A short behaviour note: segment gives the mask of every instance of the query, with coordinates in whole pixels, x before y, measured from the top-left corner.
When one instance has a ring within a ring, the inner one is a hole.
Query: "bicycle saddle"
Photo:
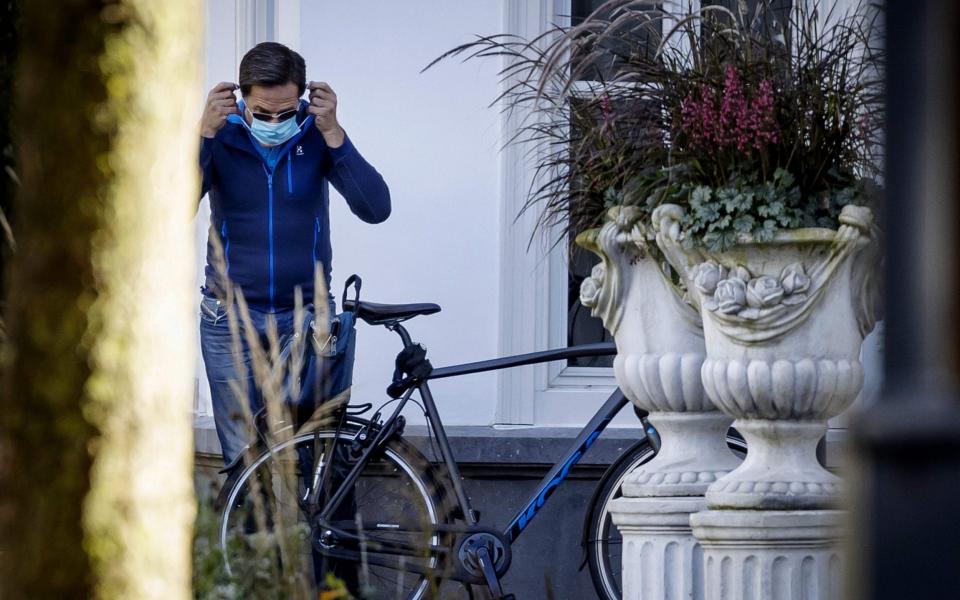
[[[372,325],[377,325],[392,321],[403,321],[419,315],[427,315],[437,313],[442,309],[439,305],[431,303],[396,304],[384,304],[348,299],[343,302],[343,310],[355,311],[359,318]]]

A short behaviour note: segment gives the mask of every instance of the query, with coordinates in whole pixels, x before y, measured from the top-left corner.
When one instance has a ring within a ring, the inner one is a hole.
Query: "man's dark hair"
[[[239,83],[241,92],[244,96],[248,95],[252,86],[275,86],[290,83],[296,84],[300,95],[304,93],[306,86],[305,61],[301,55],[280,43],[274,42],[261,42],[248,51],[242,59],[239,68]]]

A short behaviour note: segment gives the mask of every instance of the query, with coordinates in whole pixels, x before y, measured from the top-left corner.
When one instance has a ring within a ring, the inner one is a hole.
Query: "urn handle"
[[[625,268],[633,258],[624,256],[628,252],[637,252],[631,238],[631,230],[637,220],[636,209],[629,207],[615,207],[608,212],[608,219],[601,228],[586,231],[577,236],[576,241],[580,246],[591,251],[600,257],[601,261],[593,267],[591,275],[582,282],[580,290],[580,301],[583,306],[590,309],[592,315],[601,319],[605,327],[612,335],[616,336],[623,314],[623,295],[627,285],[626,278],[628,274]]]

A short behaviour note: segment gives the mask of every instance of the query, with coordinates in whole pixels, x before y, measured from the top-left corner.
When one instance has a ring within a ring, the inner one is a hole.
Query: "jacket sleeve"
[[[195,211],[199,208],[200,201],[208,193],[212,183],[213,171],[213,151],[212,151],[214,140],[210,138],[201,137],[201,142],[199,154],[199,162],[201,173],[201,189],[200,194],[197,200],[197,204]]]
[[[345,134],[343,145],[329,149],[331,159],[326,175],[336,189],[346,200],[352,212],[367,223],[379,223],[385,221],[391,213],[391,201],[388,187],[382,177],[360,154],[349,139]]]

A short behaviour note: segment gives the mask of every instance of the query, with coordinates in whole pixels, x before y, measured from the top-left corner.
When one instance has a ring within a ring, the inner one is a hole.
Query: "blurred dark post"
[[[0,597],[10,600],[60,598],[183,600],[191,596],[191,528],[194,513],[192,424],[194,297],[192,286],[194,263],[192,219],[199,196],[196,117],[198,113],[203,3],[199,0],[20,0],[13,118],[17,180],[13,228],[18,248],[6,270],[7,302],[2,314],[8,332],[0,347]],[[0,32],[11,29],[10,4],[2,4]]]
[[[12,200],[17,180],[13,162],[12,129],[11,121],[15,55],[17,44],[17,25],[19,14],[17,3],[13,0],[0,0],[0,267],[6,263],[15,246],[9,223],[11,216]],[[0,305],[5,297],[5,282],[0,281]],[[0,342],[5,338],[5,328],[0,321]]]
[[[883,400],[855,425],[856,466],[850,510],[854,523],[850,577],[852,598],[902,599],[906,598],[941,599],[960,597],[960,352],[958,330],[960,291],[960,113],[960,4],[935,0],[889,0],[886,4],[887,107],[886,174],[886,321],[885,390]]]

